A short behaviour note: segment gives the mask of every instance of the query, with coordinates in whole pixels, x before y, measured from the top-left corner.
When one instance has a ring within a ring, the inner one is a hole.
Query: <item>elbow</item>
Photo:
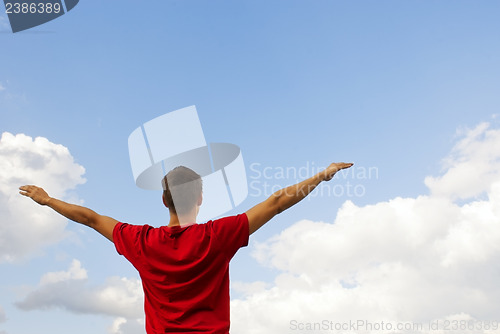
[[[273,213],[273,215],[277,215],[286,210],[286,207],[284,202],[283,201],[283,195],[281,192],[277,192],[273,194],[270,199],[272,201],[271,205]]]
[[[281,213],[287,209],[283,204],[279,203],[278,203],[275,208],[275,215],[277,215]]]

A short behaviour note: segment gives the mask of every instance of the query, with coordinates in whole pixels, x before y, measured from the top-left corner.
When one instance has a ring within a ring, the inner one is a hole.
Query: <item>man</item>
[[[148,334],[171,333],[202,333],[225,334],[229,333],[229,262],[238,249],[247,245],[249,236],[276,215],[299,202],[323,181],[330,181],[339,170],[351,167],[353,163],[332,163],[328,168],[304,181],[277,191],[264,201],[242,214],[200,224],[195,223],[198,210],[202,202],[202,186],[200,176],[188,168],[180,166],[169,172],[163,179],[163,201],[170,214],[169,225],[156,228],[146,225],[129,225],[99,214],[87,208],[67,203],[49,196],[43,189],[33,185],[20,186],[20,194],[31,198],[39,204],[48,206],[69,219],[88,226],[94,229],[114,243],[118,253],[125,256],[139,272],[142,281],[145,297],[146,330]]]

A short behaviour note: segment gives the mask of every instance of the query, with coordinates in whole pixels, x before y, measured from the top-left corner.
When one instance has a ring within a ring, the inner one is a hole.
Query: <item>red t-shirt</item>
[[[229,333],[230,318],[229,313],[230,300],[229,295],[229,262],[239,248],[248,245],[249,227],[246,213],[203,223],[184,227],[176,226],[172,227],[164,226],[157,228],[146,225],[132,225],[118,222],[113,231],[113,240],[118,253],[126,257],[140,273],[145,295],[146,332],[150,334],[169,333],[202,333],[225,334]]]

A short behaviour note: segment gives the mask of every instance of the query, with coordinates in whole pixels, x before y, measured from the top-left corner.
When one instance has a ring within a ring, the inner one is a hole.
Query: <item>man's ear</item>
[[[168,208],[167,202],[166,202],[164,194],[162,194],[162,198],[163,204],[166,205],[164,206]]]
[[[202,206],[201,205],[203,201],[203,196],[201,193],[197,203],[198,206]]]

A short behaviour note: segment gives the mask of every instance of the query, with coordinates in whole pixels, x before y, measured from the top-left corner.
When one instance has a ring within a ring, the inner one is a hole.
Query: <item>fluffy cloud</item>
[[[48,273],[42,277],[38,286],[27,294],[23,300],[16,303],[21,310],[42,310],[54,308],[61,308],[75,313],[92,314],[100,314],[133,319],[141,318],[143,314],[142,308],[143,302],[143,295],[140,281],[136,279],[113,277],[108,278],[105,284],[98,286],[89,286],[86,271],[78,260],[73,260],[68,270],[64,271]]]
[[[6,132],[0,137],[0,214],[2,218],[2,224],[0,224],[0,262],[13,261],[22,258],[39,250],[42,246],[59,241],[64,235],[64,229],[68,221],[48,208],[37,206],[30,200],[18,194],[18,187],[25,184],[36,184],[45,188],[51,195],[65,199],[68,195],[68,191],[85,182],[83,175],[85,171],[83,167],[75,162],[69,151],[66,147],[51,142],[45,138],[39,137],[34,139],[23,134],[14,135]]]
[[[113,323],[109,331],[110,334],[144,334],[145,322],[143,318],[137,319],[128,319],[121,317],[117,317]]]
[[[473,129],[464,131],[444,163],[443,175],[424,179],[431,193],[413,198],[398,198],[361,207],[348,200],[342,205],[333,223],[300,221],[255,248],[254,257],[262,264],[282,271],[270,288],[261,284],[249,285],[251,293],[240,299],[232,301],[232,330],[238,333],[276,333],[293,332],[310,326],[316,333],[333,331],[335,326],[352,323],[366,326],[356,328],[355,332],[394,332],[398,324],[415,323],[417,327],[406,332],[438,332],[428,327],[430,322],[438,320],[441,327],[448,323],[464,321],[475,326],[473,331],[466,329],[461,332],[479,332],[500,333],[498,329],[485,331],[484,321],[500,320],[500,289],[498,282],[500,271],[500,132],[484,123]],[[383,323],[393,325],[392,330],[375,329]]]
[[[455,146],[449,156],[444,160],[443,167],[447,172],[439,177],[427,177],[424,182],[429,188],[432,195],[453,199],[467,199],[481,194],[488,190],[489,186],[500,179],[500,131],[494,129],[490,129],[489,123],[483,123],[471,130],[463,130],[459,132],[463,137]]]

